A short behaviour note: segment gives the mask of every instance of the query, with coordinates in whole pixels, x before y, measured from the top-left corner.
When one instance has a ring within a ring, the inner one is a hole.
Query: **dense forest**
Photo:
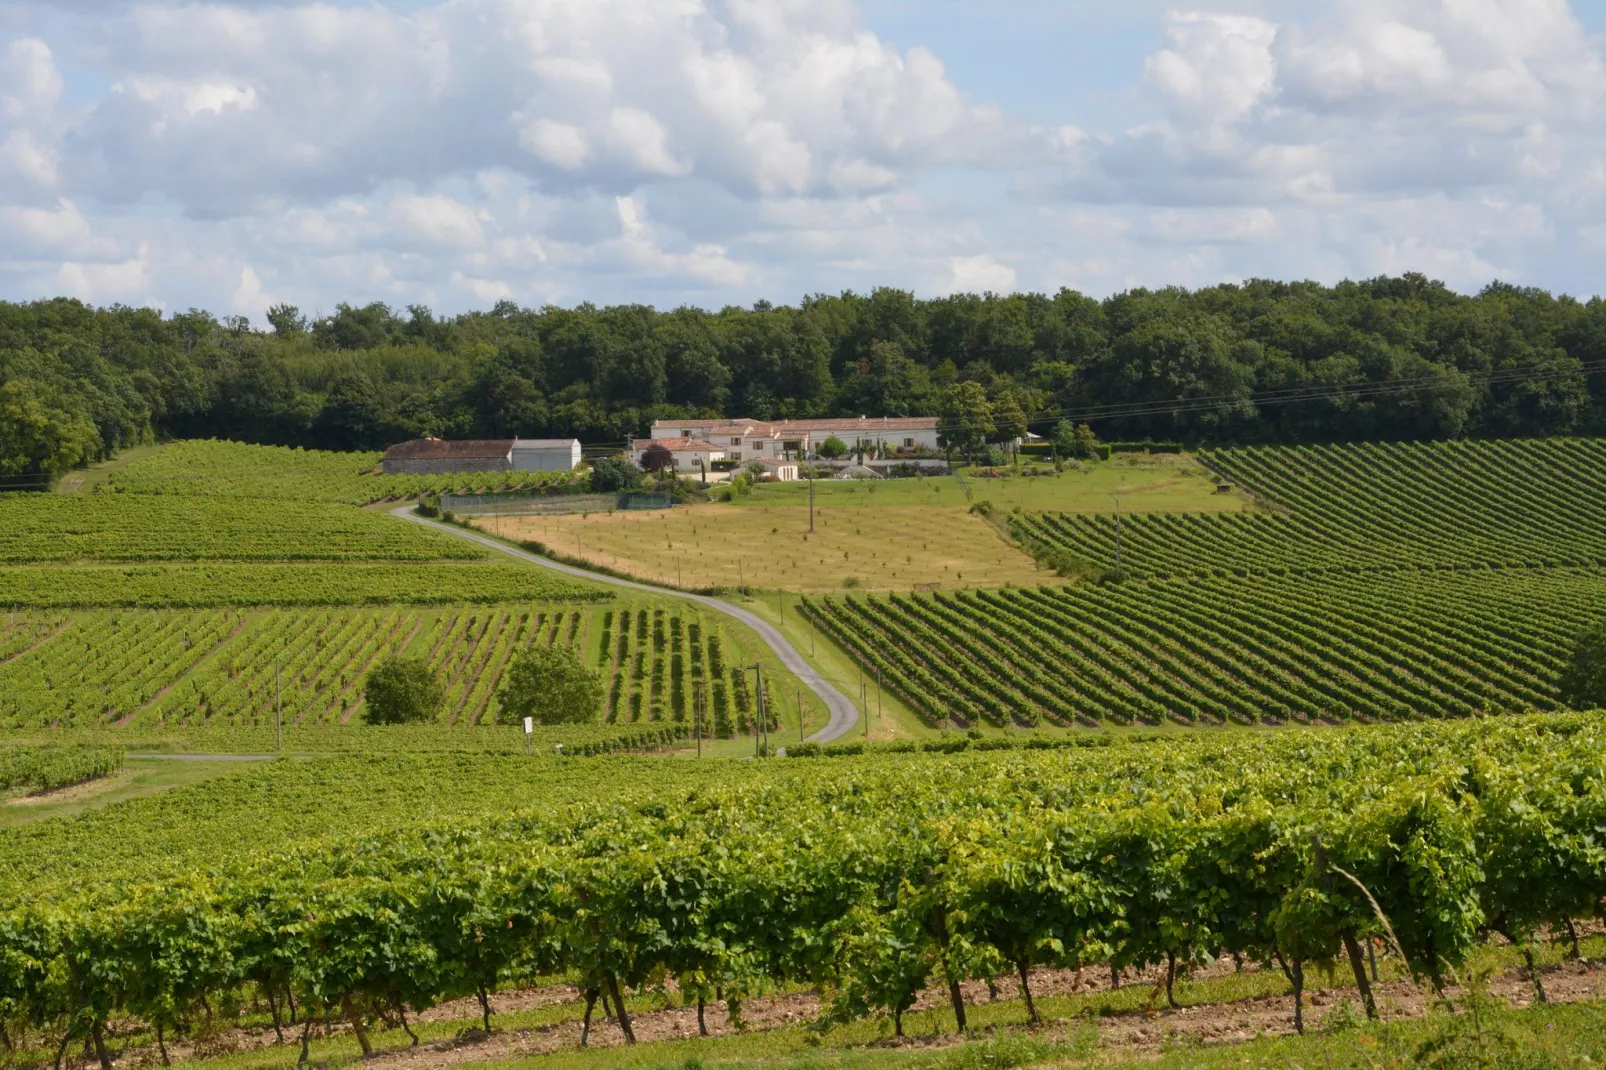
[[[643,305],[526,309],[505,301],[488,311],[438,318],[426,307],[348,306],[316,320],[282,304],[268,311],[269,329],[195,310],[166,317],[146,308],[94,308],[70,299],[0,304],[0,476],[53,475],[153,438],[208,437],[336,449],[377,448],[414,436],[575,436],[590,444],[622,443],[657,419],[692,414],[786,417],[936,414],[959,384],[976,383],[999,412],[1020,410],[1039,431],[1066,417],[1091,422],[1101,437],[1182,439],[1191,442],[1302,442],[1606,432],[1606,300],[1581,301],[1497,283],[1469,297],[1417,274],[1334,285],[1261,281],[1197,290],[1133,290],[1099,301],[1065,289],[1055,294],[963,295],[925,300],[895,289],[807,297],[800,305],[658,311]]]

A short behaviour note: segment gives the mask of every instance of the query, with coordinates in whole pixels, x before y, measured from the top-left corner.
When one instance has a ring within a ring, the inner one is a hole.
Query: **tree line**
[[[0,304],[0,476],[54,475],[135,444],[168,437],[208,437],[339,450],[374,449],[419,436],[577,437],[588,443],[620,443],[662,418],[735,414],[761,419],[970,413],[991,432],[1024,424],[1045,435],[1067,415],[1107,439],[1161,439],[1216,444],[1598,433],[1606,428],[1606,305],[1495,282],[1471,297],[1417,274],[1338,283],[1258,281],[1200,289],[1133,289],[1099,301],[1075,292],[960,295],[923,300],[896,288],[805,297],[797,306],[656,309],[643,305],[524,308],[512,302],[446,318],[424,306],[340,305],[324,316],[282,304],[268,310],[268,329],[194,309],[168,316],[147,308],[95,308],[67,298]]]

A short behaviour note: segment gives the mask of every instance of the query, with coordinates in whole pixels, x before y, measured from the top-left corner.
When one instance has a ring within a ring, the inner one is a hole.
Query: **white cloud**
[[[441,195],[424,196],[398,196],[390,203],[391,216],[397,226],[408,235],[429,243],[449,246],[476,247],[484,243],[485,237],[480,218],[472,208],[449,197]]]
[[[1147,74],[1174,107],[1193,117],[1226,122],[1240,119],[1275,88],[1276,64],[1270,50],[1278,32],[1275,24],[1253,16],[1196,13],[1174,13],[1167,22],[1167,47],[1148,58]]]
[[[447,310],[501,299],[721,304],[887,284],[923,292],[1207,283],[1250,275],[1328,278],[1416,268],[1472,288],[1488,274],[1573,288],[1596,276],[1606,220],[1606,63],[1564,0],[1364,0],[1321,7],[1284,0],[1195,0],[1199,7],[1155,16],[1152,54],[1099,91],[1144,103],[1142,120],[1122,130],[1095,107],[1029,121],[973,98],[931,49],[896,46],[870,32],[850,0],[456,0],[334,5],[313,0],[71,0],[0,41],[0,298],[57,293],[248,311],[272,298],[324,310],[341,300],[430,301]]]
[[[950,261],[951,274],[948,288],[950,292],[991,292],[1007,293],[1014,289],[1016,281],[1016,273],[1010,266],[999,263],[990,255],[981,255],[953,257]]]

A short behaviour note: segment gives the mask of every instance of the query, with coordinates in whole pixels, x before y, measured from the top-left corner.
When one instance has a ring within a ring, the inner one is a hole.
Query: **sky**
[[[289,303],[312,315],[374,300],[453,313],[509,300],[525,305],[633,302],[718,307],[888,285],[927,295],[1069,288],[1100,297],[1132,287],[1205,286],[1257,277],[1337,281],[1417,270],[1469,293],[1496,279],[1589,297],[1606,288],[1606,0],[1200,0],[1180,6],[1140,0],[474,0],[169,2],[165,0],[0,0],[0,300],[58,296],[263,319],[270,304]]]

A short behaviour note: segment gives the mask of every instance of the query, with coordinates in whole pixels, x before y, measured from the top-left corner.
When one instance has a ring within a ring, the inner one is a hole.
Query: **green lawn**
[[[1086,512],[1113,512],[1115,495],[1120,497],[1123,512],[1231,512],[1249,508],[1250,500],[1240,492],[1217,494],[1213,476],[1190,455],[1130,455],[1086,464],[1083,471],[1071,468],[1056,474],[1047,463],[1034,466],[1046,476],[1007,475],[991,478],[984,476],[981,469],[967,469],[959,476],[878,480],[817,480],[814,487],[816,505],[889,506],[931,505],[951,507],[986,500],[1003,510]],[[744,506],[808,505],[808,482],[760,484],[740,504]]]

